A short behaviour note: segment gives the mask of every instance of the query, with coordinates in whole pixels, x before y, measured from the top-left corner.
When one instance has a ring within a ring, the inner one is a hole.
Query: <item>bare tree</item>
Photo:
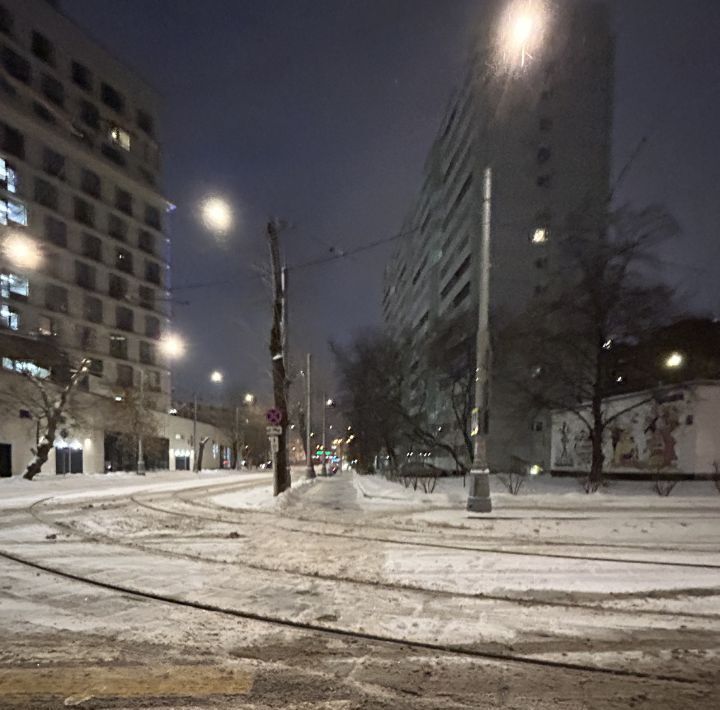
[[[552,277],[547,291],[537,296],[531,306],[501,332],[497,357],[500,368],[519,394],[522,405],[544,410],[555,408],[571,411],[587,432],[592,448],[590,471],[586,489],[593,492],[601,485],[604,465],[603,440],[611,425],[628,411],[644,404],[646,400],[636,401],[625,409],[609,409],[605,398],[617,391],[616,359],[613,351],[616,345],[633,341],[672,316],[673,292],[652,273],[657,265],[656,250],[660,240],[679,234],[677,223],[661,208],[651,207],[640,211],[623,208],[588,226],[581,217],[572,223],[557,245],[560,268]]]

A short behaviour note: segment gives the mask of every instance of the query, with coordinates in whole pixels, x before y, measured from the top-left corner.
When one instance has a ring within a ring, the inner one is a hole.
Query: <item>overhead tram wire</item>
[[[290,272],[340,260],[393,242],[416,233],[421,229],[417,227],[350,249],[345,250],[335,247],[331,247],[332,254],[287,267]],[[172,292],[236,284],[239,278],[228,278],[226,279],[180,285],[173,288]],[[242,278],[262,278],[263,274],[253,274]]]

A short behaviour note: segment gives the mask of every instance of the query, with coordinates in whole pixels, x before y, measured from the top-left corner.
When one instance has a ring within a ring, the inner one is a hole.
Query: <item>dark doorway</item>
[[[12,448],[10,444],[6,444],[0,443],[0,477],[11,477],[12,473]]]
[[[175,456],[175,470],[190,470],[190,456]]]
[[[83,473],[83,453],[82,449],[74,449],[70,447],[59,448],[55,447],[56,470],[56,474]]]

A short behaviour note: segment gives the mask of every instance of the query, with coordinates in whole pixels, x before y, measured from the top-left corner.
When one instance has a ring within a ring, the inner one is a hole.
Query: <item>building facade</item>
[[[411,406],[422,407],[438,430],[453,428],[453,414],[448,391],[448,373],[473,363],[477,326],[479,284],[484,268],[480,254],[483,209],[483,186],[486,169],[491,170],[489,287],[491,342],[505,318],[520,311],[547,287],[560,233],[572,214],[593,215],[603,213],[609,196],[610,154],[613,96],[614,43],[607,8],[599,2],[528,1],[490,4],[461,88],[453,95],[426,162],[421,190],[402,228],[404,236],[386,268],[383,309],[386,326],[413,352],[408,395]],[[516,412],[502,378],[502,363],[492,362],[488,399],[488,454],[493,468],[548,464],[550,452],[549,420]],[[427,348],[439,337],[445,373],[430,365]],[[535,13],[525,25],[518,25],[517,11]],[[522,37],[525,31],[538,37]]]
[[[159,94],[84,33],[48,0],[0,0],[0,307],[0,327],[21,335],[50,340],[76,363],[84,357],[91,358],[90,374],[81,385],[87,393],[111,399],[141,385],[155,408],[167,412],[171,397],[170,371],[157,345],[170,326],[168,204],[160,186],[161,156],[158,140]],[[2,357],[2,369],[8,375],[37,365],[14,357]],[[17,422],[4,423],[0,440],[7,440],[9,431]],[[15,418],[16,412],[3,412],[3,417]]]
[[[52,337],[64,351],[93,359],[89,390],[108,395],[138,385],[142,371],[146,388],[167,405],[170,398],[170,371],[157,350],[157,342],[169,324],[169,273],[166,219],[168,204],[160,189],[160,152],[157,140],[158,97],[156,92],[89,38],[50,3],[43,0],[2,0],[0,7],[0,230],[4,239],[11,234],[29,238],[39,246],[40,262],[36,268],[23,268],[5,249],[0,256],[2,326],[24,333]],[[2,365],[12,370],[12,361]]]

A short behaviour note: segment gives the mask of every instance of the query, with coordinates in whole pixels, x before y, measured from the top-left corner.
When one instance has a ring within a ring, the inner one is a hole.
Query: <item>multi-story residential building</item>
[[[427,160],[421,190],[403,226],[404,237],[386,268],[383,312],[389,331],[411,343],[410,401],[428,411],[433,426],[450,428],[453,418],[447,387],[427,361],[428,342],[442,331],[447,363],[475,347],[479,286],[483,265],[480,258],[485,168],[492,168],[490,290],[491,339],[506,315],[520,311],[546,287],[556,257],[559,232],[573,213],[597,214],[605,209],[609,190],[614,44],[607,8],[599,2],[538,0],[520,3],[520,10],[538,13],[522,26],[503,30],[519,3],[498,3],[490,9],[461,87],[453,96]],[[524,416],[515,409],[502,376],[501,363],[493,362],[489,388],[488,454],[493,468],[549,463],[549,434],[546,417]],[[531,48],[506,45],[524,41],[526,31],[540,34]]]
[[[19,270],[9,254],[0,254],[0,325],[22,333],[47,335],[75,358],[92,357],[92,375],[85,387],[104,396],[138,386],[142,371],[145,386],[166,408],[171,397],[169,368],[158,351],[158,340],[169,325],[167,237],[165,221],[168,204],[160,189],[160,152],[157,140],[158,93],[96,43],[47,0],[0,0],[0,239],[17,232],[39,245],[42,260],[36,269]],[[10,370],[18,364],[6,357],[2,367]]]
[[[82,397],[93,414],[86,428],[57,441],[54,457],[58,471],[67,469],[57,453],[71,441],[86,455],[78,470],[101,471],[112,457],[108,449],[107,425],[99,420],[103,404],[91,405],[93,395],[111,402],[142,383],[146,405],[151,403],[160,411],[168,411],[171,389],[169,367],[158,346],[169,325],[169,245],[166,220],[169,204],[161,192],[158,136],[159,94],[84,33],[49,0],[0,0],[0,329],[55,345],[76,364],[84,357],[91,358],[90,375],[82,383]],[[24,409],[0,408],[0,445],[3,458],[2,475],[21,472],[30,444],[39,430]],[[2,356],[0,395],[18,384],[13,371],[29,370],[44,377],[48,370],[15,352]]]

